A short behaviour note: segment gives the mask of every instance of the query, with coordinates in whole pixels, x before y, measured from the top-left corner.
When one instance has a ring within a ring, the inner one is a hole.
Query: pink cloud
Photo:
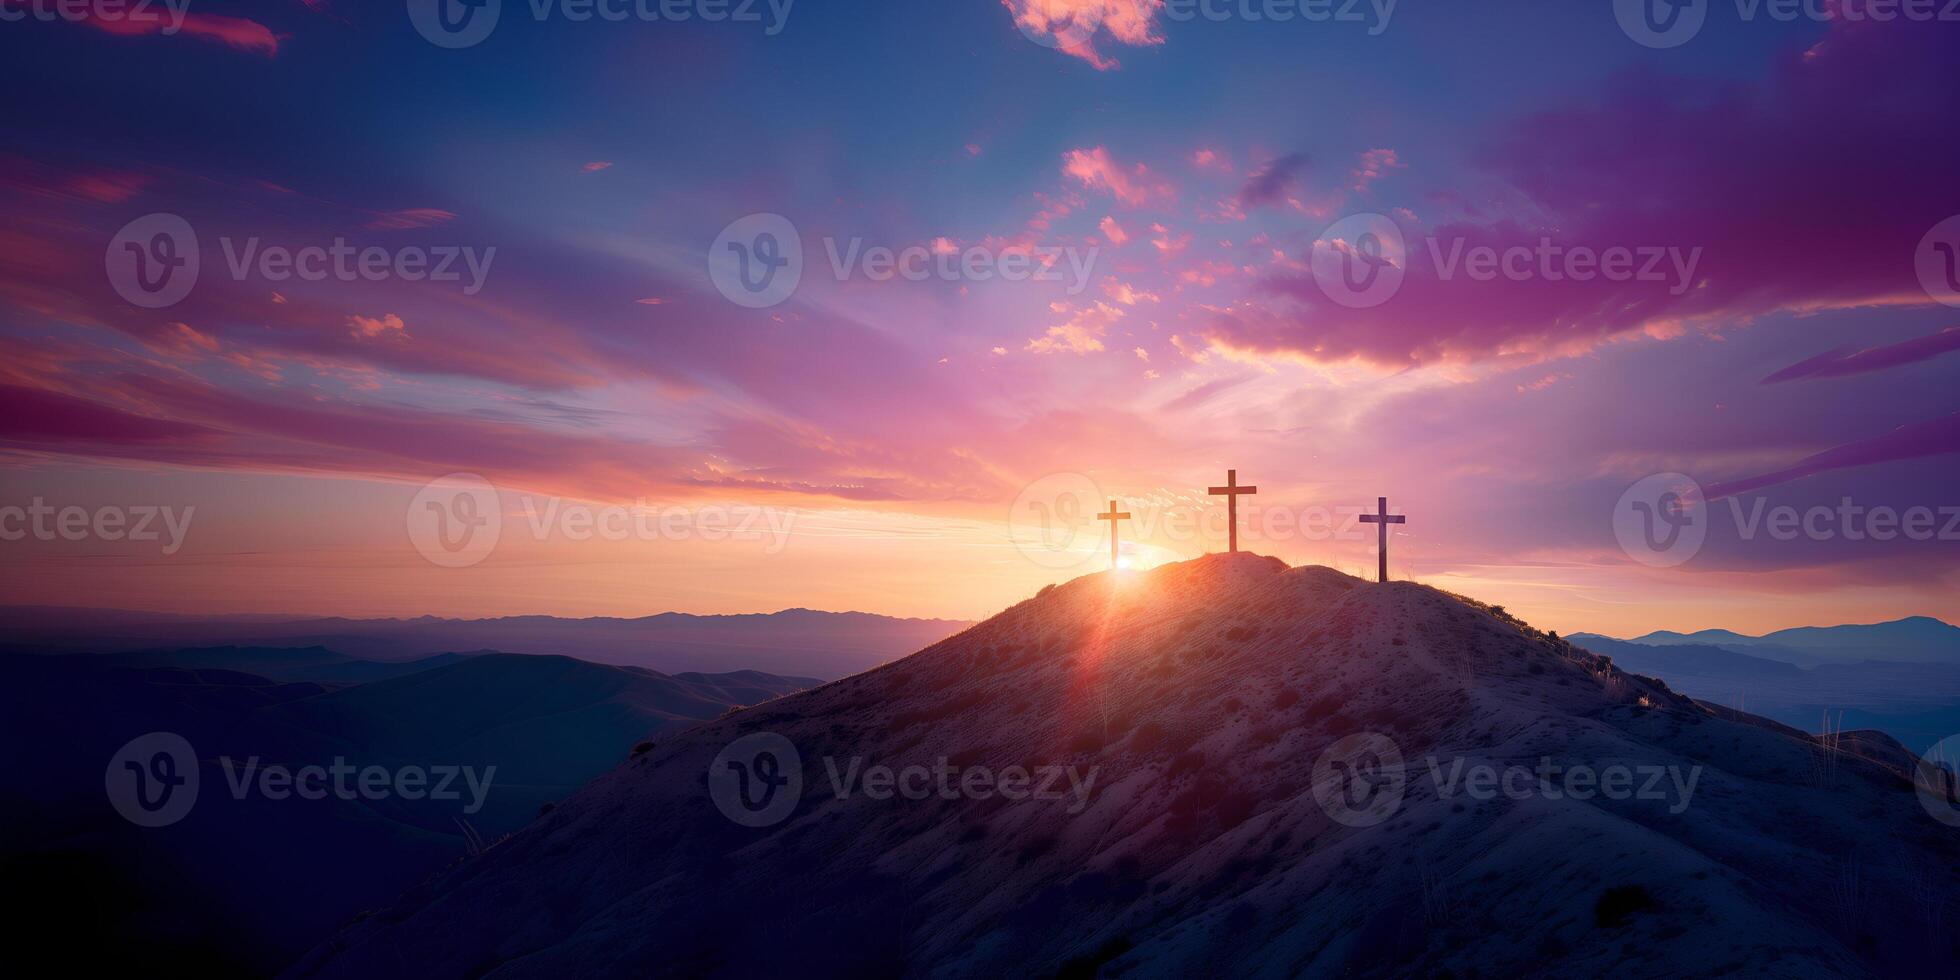
[[[1099,224],[1099,228],[1111,245],[1120,246],[1127,243],[1131,238],[1128,234],[1112,216],[1106,216]]]
[[[1170,184],[1156,177],[1142,163],[1126,168],[1114,160],[1106,148],[1100,145],[1093,148],[1072,150],[1063,155],[1063,172],[1088,188],[1109,194],[1123,205],[1134,208],[1175,197],[1175,191]]]
[[[407,336],[404,322],[398,315],[390,313],[379,317],[367,317],[359,315],[352,315],[347,318],[347,324],[356,336],[364,338],[373,338],[385,335],[400,337]]]
[[[581,169],[582,173],[596,173],[607,169],[615,165],[610,161],[592,161],[583,165]]]
[[[1365,190],[1369,184],[1383,176],[1388,170],[1405,167],[1394,149],[1378,148],[1364,152],[1352,174],[1353,189],[1357,191]]]
[[[217,42],[238,50],[270,58],[276,56],[282,36],[276,35],[264,25],[249,19],[207,14],[186,13],[177,33]],[[158,9],[152,7],[153,17],[128,16],[114,19],[92,17],[83,21],[95,29],[120,36],[168,35],[171,20]]]
[[[1043,336],[1029,341],[1025,349],[1038,354],[1067,353],[1080,355],[1105,350],[1101,338],[1105,336],[1110,325],[1124,316],[1122,309],[1098,301],[1092,305],[1075,311],[1068,321],[1049,328]],[[1068,305],[1057,303],[1058,312],[1069,312]]]
[[[1540,359],[1578,354],[1623,336],[1671,337],[1776,312],[1929,303],[1911,265],[1912,248],[1934,224],[1960,208],[1951,176],[1960,170],[1960,67],[1942,33],[1914,30],[1910,24],[1866,23],[1856,30],[1837,27],[1814,53],[1789,52],[1768,83],[1712,86],[1700,79],[1628,74],[1582,104],[1529,117],[1502,129],[1478,155],[1494,181],[1523,195],[1507,220],[1456,208],[1457,217],[1429,227],[1405,223],[1409,266],[1400,290],[1380,306],[1352,310],[1332,303],[1311,276],[1297,272],[1267,276],[1264,297],[1250,297],[1213,321],[1206,335],[1235,348],[1332,360],[1358,358],[1394,367],[1437,360]],[[1478,248],[1533,251],[1546,239],[1563,250],[1672,249],[1657,280],[1577,281],[1501,276],[1485,281],[1443,271],[1450,252]],[[1866,92],[1893,93],[1876,113]],[[1673,262],[1692,253],[1700,258],[1685,274]]]
[[[1087,62],[1098,70],[1110,70],[1120,67],[1120,63],[1101,54],[1094,43],[1098,35],[1106,35],[1119,44],[1142,47],[1162,44],[1164,39],[1156,32],[1156,16],[1162,5],[1161,0],[1002,0],[1018,28],[1029,38]]]

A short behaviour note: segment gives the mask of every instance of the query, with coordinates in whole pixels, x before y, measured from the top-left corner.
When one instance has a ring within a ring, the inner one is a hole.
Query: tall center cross
[[[1237,549],[1237,530],[1236,499],[1239,494],[1257,494],[1257,486],[1237,486],[1236,481],[1236,469],[1229,469],[1226,486],[1214,486],[1209,488],[1210,495],[1224,495],[1228,499],[1228,550],[1235,553]]]
[[[1118,512],[1116,501],[1109,501],[1109,512],[1097,515],[1098,519],[1107,520],[1111,523],[1111,551],[1112,569],[1119,567],[1118,536],[1118,521],[1132,518],[1131,514],[1127,512]]]
[[[1388,525],[1406,523],[1407,519],[1404,515],[1388,515],[1385,497],[1379,497],[1378,502],[1378,511],[1374,514],[1361,514],[1359,520],[1363,523],[1378,523],[1378,548],[1379,554],[1378,581],[1385,583],[1388,579],[1388,561],[1387,557]]]

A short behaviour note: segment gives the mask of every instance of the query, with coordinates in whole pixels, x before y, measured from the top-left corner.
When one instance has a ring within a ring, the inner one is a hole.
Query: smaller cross
[[[1099,519],[1111,521],[1111,551],[1112,569],[1119,567],[1118,537],[1118,526],[1117,521],[1129,519],[1133,516],[1127,512],[1118,512],[1116,501],[1109,501],[1109,512],[1097,515]]]
[[[1378,548],[1379,554],[1378,581],[1385,583],[1388,579],[1388,561],[1387,557],[1388,525],[1406,523],[1407,519],[1404,515],[1388,515],[1386,507],[1386,497],[1379,497],[1378,502],[1378,511],[1374,514],[1362,514],[1359,518],[1360,522],[1378,524]]]
[[[1238,495],[1257,493],[1257,486],[1240,486],[1236,484],[1236,469],[1229,469],[1227,484],[1223,486],[1214,486],[1209,488],[1209,495],[1226,495],[1228,502],[1228,551],[1235,553],[1237,549],[1237,529],[1236,500]]]

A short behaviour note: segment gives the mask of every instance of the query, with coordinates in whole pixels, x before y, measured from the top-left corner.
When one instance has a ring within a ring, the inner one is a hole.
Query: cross
[[[1257,486],[1237,486],[1236,481],[1236,469],[1228,469],[1228,483],[1224,486],[1214,486],[1209,488],[1210,495],[1227,495],[1228,505],[1228,550],[1235,553],[1237,549],[1237,532],[1236,497],[1242,494],[1257,494]]]
[[[1379,556],[1378,581],[1385,583],[1388,579],[1388,564],[1387,553],[1388,525],[1406,523],[1406,516],[1400,515],[1391,516],[1387,514],[1385,497],[1379,497],[1378,502],[1378,509],[1376,514],[1363,513],[1358,519],[1363,523],[1378,523],[1378,546]]]
[[[1132,518],[1131,514],[1127,512],[1118,512],[1116,502],[1112,499],[1109,503],[1109,512],[1097,515],[1099,519],[1108,520],[1111,524],[1111,549],[1112,569],[1119,567],[1118,540],[1118,521]]]

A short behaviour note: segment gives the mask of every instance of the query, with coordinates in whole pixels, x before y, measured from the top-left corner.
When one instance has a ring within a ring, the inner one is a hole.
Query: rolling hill
[[[1259,976],[1544,975],[1666,976],[1756,969],[1786,977],[1928,970],[1960,951],[1939,924],[1944,898],[1960,887],[1960,836],[1923,810],[1896,742],[1876,734],[1829,744],[1765,719],[1697,702],[1481,605],[1413,583],[1368,584],[1333,571],[1238,553],[1068,582],[901,661],[662,738],[507,840],[436,876],[316,949],[292,973],[303,977],[820,976]],[[1541,764],[1599,779],[1581,798],[1571,777],[1530,776]],[[1652,775],[1640,793],[1610,777],[1618,768]]]

